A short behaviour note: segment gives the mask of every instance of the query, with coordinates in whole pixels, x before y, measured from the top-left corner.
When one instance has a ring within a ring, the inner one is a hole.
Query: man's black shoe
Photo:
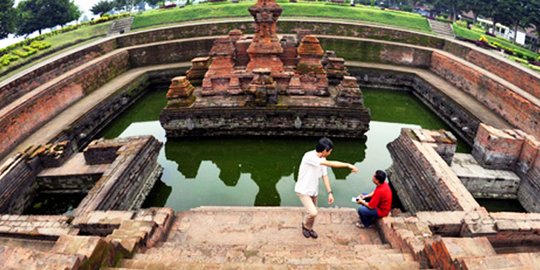
[[[318,238],[318,234],[312,229],[308,231],[310,232],[309,233],[311,237],[315,239]]]
[[[309,238],[311,236],[310,231],[309,229],[305,228],[303,224],[302,225],[302,232],[304,236],[304,237]]]

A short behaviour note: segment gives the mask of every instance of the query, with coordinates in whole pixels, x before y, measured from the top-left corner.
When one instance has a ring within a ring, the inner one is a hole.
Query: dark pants
[[[378,209],[371,209],[363,205],[359,207],[357,211],[359,216],[362,223],[366,228],[373,224],[378,217],[377,210]]]

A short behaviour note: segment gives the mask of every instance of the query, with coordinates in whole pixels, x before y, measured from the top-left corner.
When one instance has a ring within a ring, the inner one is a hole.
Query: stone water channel
[[[180,211],[204,205],[235,206],[301,206],[293,190],[299,163],[304,152],[313,149],[317,138],[215,138],[193,139],[166,139],[164,130],[159,123],[159,114],[166,103],[165,90],[151,90],[110,124],[98,137],[111,138],[139,135],[152,135],[164,143],[157,162],[165,168],[163,174],[149,195],[143,207],[166,206]],[[350,198],[361,192],[369,192],[374,188],[370,177],[375,170],[388,168],[392,162],[386,144],[398,137],[402,127],[437,129],[449,129],[447,125],[409,92],[391,90],[363,88],[365,103],[371,110],[372,118],[366,140],[356,140],[346,139],[334,140],[335,148],[331,158],[355,164],[361,171],[355,175],[344,169],[329,170],[329,174],[336,199],[333,207],[355,207]],[[27,214],[54,214],[71,213],[85,194],[42,194],[34,200],[31,208],[27,210]],[[518,201],[479,200],[480,204],[492,211],[509,211],[520,212],[524,211]],[[319,206],[327,207],[326,194],[321,183]],[[470,148],[461,140],[458,140],[458,152],[470,152]]]

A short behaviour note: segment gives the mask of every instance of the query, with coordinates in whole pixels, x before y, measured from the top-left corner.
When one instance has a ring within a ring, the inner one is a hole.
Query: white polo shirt
[[[327,159],[325,158],[321,158],[317,156],[317,152],[314,150],[305,153],[303,157],[300,165],[298,179],[295,186],[295,192],[305,195],[312,196],[317,196],[319,188],[319,180],[322,176],[327,175],[327,166],[321,165],[321,163]]]

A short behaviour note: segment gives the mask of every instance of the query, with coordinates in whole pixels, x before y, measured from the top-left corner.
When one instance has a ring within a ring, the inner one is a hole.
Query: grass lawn
[[[41,61],[42,55],[52,50],[67,46],[71,49],[76,47],[82,45],[84,41],[106,35],[112,22],[108,22],[100,24],[83,26],[75,30],[45,38],[44,41],[51,43],[51,47],[43,51],[39,51],[35,54],[26,58],[21,58],[7,66],[0,65],[0,72],[4,72],[14,65],[17,65],[23,63],[24,65],[0,77],[0,80],[2,80],[37,62]],[[57,52],[52,55],[58,54]]]
[[[292,16],[295,17],[316,17],[337,18],[362,21],[426,32],[431,32],[427,20],[418,14],[406,12],[390,10],[382,10],[378,8],[359,5],[355,7],[327,3],[305,2],[293,3],[278,1],[283,9],[282,17]],[[241,3],[233,4],[224,2],[220,3],[207,3],[195,5],[190,5],[183,8],[176,8],[164,10],[151,10],[135,16],[132,29],[147,28],[153,26],[209,18],[242,17],[250,16],[247,9],[255,3],[255,1],[246,1]]]
[[[469,39],[477,40],[483,35],[488,39],[490,43],[496,42],[502,45],[513,49],[531,57],[536,58],[540,55],[539,54],[517,45],[506,39],[497,37],[493,37],[485,34],[483,29],[478,28],[474,27],[470,30],[454,22],[453,26],[455,34],[458,36]]]

